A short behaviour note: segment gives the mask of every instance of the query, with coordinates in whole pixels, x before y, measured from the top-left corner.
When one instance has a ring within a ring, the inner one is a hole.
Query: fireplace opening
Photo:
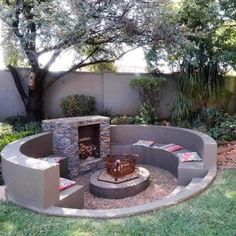
[[[96,124],[92,125],[82,126],[78,127],[79,147],[79,158],[84,160],[90,157],[92,157],[96,158],[100,157],[100,144],[99,140],[100,130],[100,126],[99,124]]]

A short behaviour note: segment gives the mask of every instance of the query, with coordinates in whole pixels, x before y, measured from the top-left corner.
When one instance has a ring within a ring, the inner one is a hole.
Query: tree
[[[230,67],[236,67],[236,18],[235,1],[231,0],[183,0],[180,8],[176,10],[176,14],[170,20],[173,26],[184,28],[184,35],[185,40],[181,39],[178,43],[168,47],[164,44],[154,45],[147,53],[150,65],[155,65],[157,60],[162,56],[167,60],[178,67],[180,74],[180,89],[182,93],[179,100],[183,102],[183,95],[193,100],[197,108],[207,105],[208,101],[213,97],[217,96],[225,84],[226,78],[226,74]]]
[[[99,0],[8,0],[0,0],[0,17],[4,23],[4,30],[5,42],[11,42],[11,47],[15,52],[13,58],[19,62],[19,58],[25,58],[20,60],[29,65],[31,72],[29,78],[29,90],[25,91],[20,81],[20,76],[17,70],[12,64],[8,66],[25,106],[27,116],[29,120],[37,120],[43,118],[43,104],[42,100],[44,88],[50,86],[45,84],[45,78],[48,76],[50,67],[60,55],[69,50],[73,50],[75,55],[74,64],[66,71],[60,73],[51,81],[55,82],[58,79],[71,72],[86,66],[96,65],[100,63],[111,63],[118,59],[125,53],[124,44],[134,47],[165,39],[162,29],[166,28],[160,17],[160,10],[165,3],[163,0],[142,1],[136,0],[109,0],[107,1]],[[45,54],[50,55],[50,58],[44,66],[39,63],[39,57]],[[87,48],[92,48],[88,54],[86,54]]]

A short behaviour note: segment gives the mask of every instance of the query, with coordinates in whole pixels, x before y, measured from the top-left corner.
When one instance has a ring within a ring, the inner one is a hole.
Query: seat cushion
[[[201,157],[199,156],[197,152],[184,152],[182,153],[177,153],[177,157],[178,156],[180,162],[187,162],[198,161],[202,161]]]
[[[150,147],[153,143],[154,145],[154,141],[148,140],[139,140],[136,142],[132,144],[135,146],[139,146]]]
[[[70,179],[62,178],[60,176],[60,188],[59,186],[60,191],[62,191],[71,187],[77,184],[76,183],[75,181],[68,180]]]
[[[174,152],[184,149],[184,147],[182,146],[171,143],[172,144],[168,144],[160,147],[158,148],[163,149],[170,152]]]

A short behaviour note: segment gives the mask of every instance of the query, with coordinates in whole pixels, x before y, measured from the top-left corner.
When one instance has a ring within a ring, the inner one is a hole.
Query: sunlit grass
[[[236,235],[236,219],[235,215],[236,211],[236,170],[224,170],[208,190],[199,196],[184,203],[165,209],[156,212],[138,216],[114,220],[87,220],[58,217],[51,217],[31,212],[20,208],[9,203],[0,203],[0,235],[31,236],[39,235],[42,236],[46,235],[51,236],[85,236],[96,235],[101,236],[132,235],[136,236],[151,235],[155,236],[164,235],[175,235],[179,236],[190,235],[202,236],[221,235],[227,236]]]

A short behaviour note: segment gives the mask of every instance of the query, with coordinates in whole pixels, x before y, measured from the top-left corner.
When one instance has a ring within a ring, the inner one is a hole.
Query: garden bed
[[[218,168],[222,169],[235,168],[236,168],[236,140],[228,143],[220,144],[218,147],[218,160],[217,162]]]

